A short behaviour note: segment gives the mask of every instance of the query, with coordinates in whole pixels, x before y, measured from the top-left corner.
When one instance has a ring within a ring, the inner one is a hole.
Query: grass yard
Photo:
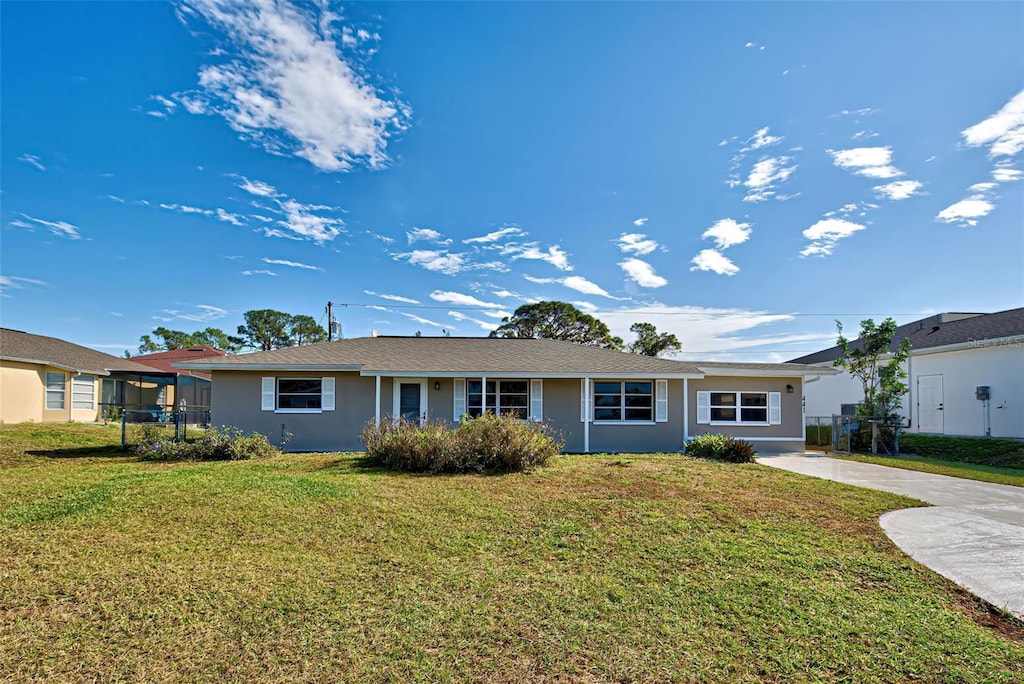
[[[672,456],[565,457],[529,476],[417,476],[368,470],[357,455],[290,455],[263,461],[195,464],[160,464],[135,461],[104,448],[118,432],[91,426],[0,426],[0,681],[427,681],[1018,682],[1024,679],[1024,629],[1009,623],[965,592],[906,557],[883,535],[876,518],[915,501],[755,465],[722,465]],[[45,443],[62,457],[25,453]]]
[[[860,454],[845,455],[832,453],[832,457],[899,468],[951,476],[980,481],[1024,487],[1024,470],[992,466],[907,455],[895,457]]]

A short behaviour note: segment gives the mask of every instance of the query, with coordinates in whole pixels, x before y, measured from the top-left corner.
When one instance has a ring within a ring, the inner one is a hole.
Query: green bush
[[[741,439],[736,439],[731,436],[719,434],[704,434],[693,438],[685,445],[685,454],[697,458],[733,463],[753,463],[756,452],[751,443]]]
[[[269,442],[265,435],[258,433],[245,434],[236,428],[228,427],[222,429],[210,428],[198,438],[176,443],[171,437],[159,436],[155,439],[145,434],[134,449],[143,460],[172,461],[247,460],[253,458],[265,458],[280,454],[280,450]]]
[[[1024,442],[1007,439],[976,437],[954,437],[914,434],[900,434],[900,451],[903,453],[952,461],[971,463],[991,466],[1024,469]]]
[[[550,434],[544,423],[524,422],[514,416],[498,416],[488,413],[478,418],[464,421],[455,429],[444,422],[429,422],[422,426],[405,420],[383,421],[379,427],[370,422],[361,433],[369,461],[387,468],[413,472],[449,473],[530,471],[545,464],[559,453],[562,443]]]
[[[805,438],[807,446],[831,446],[832,442],[832,429],[830,424],[824,424],[819,426],[815,425],[808,425],[805,429]]]

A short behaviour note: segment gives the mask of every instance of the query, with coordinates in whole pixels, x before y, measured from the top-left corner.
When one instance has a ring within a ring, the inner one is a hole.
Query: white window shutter
[[[781,409],[781,392],[770,392],[768,397],[769,401],[769,424],[774,425],[782,424]]]
[[[261,410],[266,411],[273,411],[275,408],[275,377],[262,377]]]
[[[455,378],[453,382],[454,388],[453,415],[453,423],[457,424],[461,421],[462,417],[467,411],[466,382],[466,378]]]
[[[668,422],[668,381],[664,379],[655,380],[655,422]]]
[[[530,416],[532,420],[539,421],[543,421],[543,379],[531,379],[530,384]]]
[[[587,402],[585,380],[581,378],[580,383],[580,422],[586,422],[586,416]]]
[[[710,391],[697,391],[697,424],[710,424]]]
[[[335,377],[322,377],[321,398],[321,410],[326,411],[334,411],[336,406],[335,381]]]

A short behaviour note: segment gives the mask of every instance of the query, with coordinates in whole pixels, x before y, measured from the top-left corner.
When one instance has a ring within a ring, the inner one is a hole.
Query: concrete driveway
[[[899,510],[884,514],[880,519],[881,527],[894,542],[914,559],[955,582],[992,604],[1024,620],[1024,488],[983,482],[836,459],[814,453],[759,456],[758,463],[802,474],[908,496],[935,505],[930,507]]]

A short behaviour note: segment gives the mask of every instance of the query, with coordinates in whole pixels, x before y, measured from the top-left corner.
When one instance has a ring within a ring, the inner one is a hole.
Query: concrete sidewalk
[[[976,481],[831,458],[815,453],[759,456],[758,463],[802,474],[907,496],[931,503],[934,507],[906,509],[887,513],[879,519],[883,530],[898,546],[916,560],[969,590],[990,603],[1024,619],[1024,488]]]

